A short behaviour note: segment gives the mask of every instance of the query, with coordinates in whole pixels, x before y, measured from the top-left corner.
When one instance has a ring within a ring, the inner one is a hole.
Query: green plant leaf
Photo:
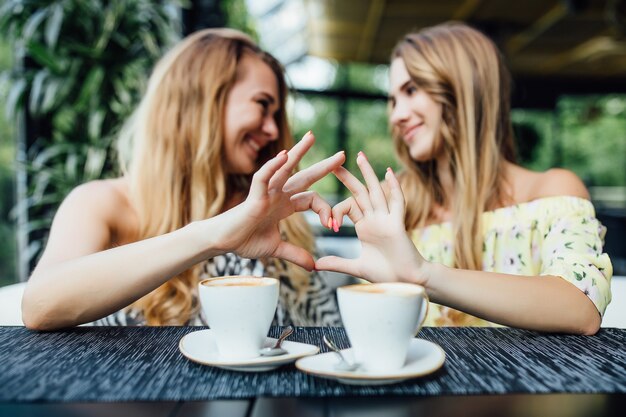
[[[102,131],[102,125],[105,117],[105,113],[103,109],[98,110],[89,115],[88,134],[89,138],[91,142],[96,142],[100,139]]]
[[[109,3],[104,12],[103,26],[99,37],[94,48],[98,55],[101,55],[109,43],[112,34],[115,30],[118,24],[118,11],[116,6],[119,6],[119,3],[113,2]]]
[[[51,111],[53,107],[54,107],[60,103],[59,96],[59,92],[62,85],[62,81],[56,78],[52,78],[47,81],[43,97],[43,100],[41,104],[41,109],[42,113],[47,113]]]
[[[79,97],[76,103],[76,107],[80,109],[82,108],[86,108],[87,104],[94,94],[97,94],[98,90],[100,87],[105,74],[104,68],[100,67],[93,67],[89,72],[84,82],[81,90],[79,94]]]
[[[12,120],[17,116],[18,111],[18,107],[21,102],[25,92],[27,84],[26,79],[23,78],[16,81],[11,88],[9,92],[5,106],[6,106],[5,111],[7,119]]]
[[[55,144],[52,144],[42,149],[33,159],[31,165],[34,170],[42,170],[45,166],[51,159],[55,158],[60,155],[67,152],[77,145],[70,143],[59,143]]]
[[[66,156],[65,162],[65,174],[66,178],[77,179],[78,177],[77,172],[78,174],[79,156],[75,153],[71,153]]]
[[[38,10],[32,15],[28,19],[25,24],[22,33],[22,37],[25,42],[30,42],[35,36],[40,25],[44,20],[47,16],[49,8],[45,7]]]
[[[91,147],[87,150],[84,171],[84,179],[89,180],[99,178],[103,177],[102,176],[106,161],[107,154],[106,149]]]
[[[29,109],[32,114],[36,115],[40,114],[41,107],[40,105],[43,100],[43,94],[45,86],[45,82],[49,75],[48,69],[43,69],[36,72],[35,77],[34,77],[30,92]]]
[[[40,252],[43,245],[43,241],[41,240],[34,240],[29,242],[25,255],[26,259],[28,259],[30,263],[32,261],[37,257]],[[27,231],[32,228],[28,227]]]
[[[27,50],[28,55],[32,57],[37,63],[49,69],[54,73],[60,75],[64,72],[64,68],[58,63],[62,62],[50,52],[46,47],[46,46],[38,42],[32,41],[28,43]]]
[[[59,35],[63,21],[64,15],[63,7],[61,3],[57,3],[50,6],[51,10],[50,15],[46,21],[45,36],[46,43],[50,49],[54,49],[58,41]]]
[[[49,171],[43,171],[38,173],[38,176],[34,177],[33,186],[34,184],[33,190],[31,194],[33,201],[37,201],[41,199],[49,185],[53,174]]]
[[[45,230],[49,228],[53,219],[46,217],[29,221],[27,227],[27,231],[30,233],[41,230]]]
[[[143,45],[148,52],[153,56],[157,57],[160,53],[160,50],[158,46],[154,35],[148,31],[140,31],[140,38],[142,39]]]
[[[20,0],[5,0],[0,6],[0,28],[4,28],[6,26],[7,22],[11,21],[11,18],[14,17],[15,11],[17,6],[19,6]]]

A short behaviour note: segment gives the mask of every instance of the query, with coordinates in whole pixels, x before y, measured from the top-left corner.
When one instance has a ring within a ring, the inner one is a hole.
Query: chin
[[[251,167],[247,167],[240,169],[240,170],[239,174],[246,175],[252,175],[257,171],[259,167],[255,166]]]
[[[251,175],[255,173],[260,167],[256,166],[256,164],[238,164],[240,165],[233,166],[229,169],[227,170],[229,174],[234,175]]]
[[[412,160],[418,162],[422,163],[427,162],[433,159],[432,152],[409,152],[409,154]]]
[[[422,163],[430,161],[437,158],[441,152],[441,148],[435,148],[431,147],[424,149],[423,145],[422,147],[409,148],[409,154],[412,160]]]

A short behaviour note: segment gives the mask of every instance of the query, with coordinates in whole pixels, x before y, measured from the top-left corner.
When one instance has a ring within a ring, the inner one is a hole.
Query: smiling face
[[[390,88],[389,99],[390,113],[389,117],[392,128],[407,146],[411,159],[420,162],[424,162],[436,158],[440,155],[443,148],[440,138],[440,131],[442,120],[442,105],[433,100],[432,96],[418,86],[411,78],[402,58],[396,58],[391,62],[390,73]]]
[[[279,89],[276,76],[270,67],[261,59],[250,54],[244,54],[239,64],[237,72],[237,81],[227,95],[225,115],[225,133],[224,144],[225,166],[228,174],[253,174],[258,167],[258,161],[260,153],[269,143],[278,139],[280,132],[275,118],[279,108]]]

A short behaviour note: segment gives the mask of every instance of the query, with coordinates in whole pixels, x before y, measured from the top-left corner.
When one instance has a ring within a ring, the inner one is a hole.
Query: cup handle
[[[417,335],[423,326],[429,311],[429,307],[430,303],[429,298],[425,290],[424,291],[424,295],[425,307],[422,307],[422,311],[425,309],[424,313],[420,322],[415,332],[415,336],[418,336]]]

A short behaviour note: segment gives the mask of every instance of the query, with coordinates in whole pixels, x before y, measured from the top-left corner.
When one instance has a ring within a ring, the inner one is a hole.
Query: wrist
[[[186,241],[190,242],[192,251],[200,259],[207,259],[228,252],[222,246],[223,239],[220,239],[219,233],[212,223],[212,219],[207,219],[205,220],[197,221],[190,223],[179,230],[183,235],[185,233]]]
[[[430,294],[434,286],[435,288],[438,277],[442,275],[441,269],[446,267],[442,265],[442,264],[424,261],[416,271],[413,277],[413,282],[423,286],[427,291]]]

